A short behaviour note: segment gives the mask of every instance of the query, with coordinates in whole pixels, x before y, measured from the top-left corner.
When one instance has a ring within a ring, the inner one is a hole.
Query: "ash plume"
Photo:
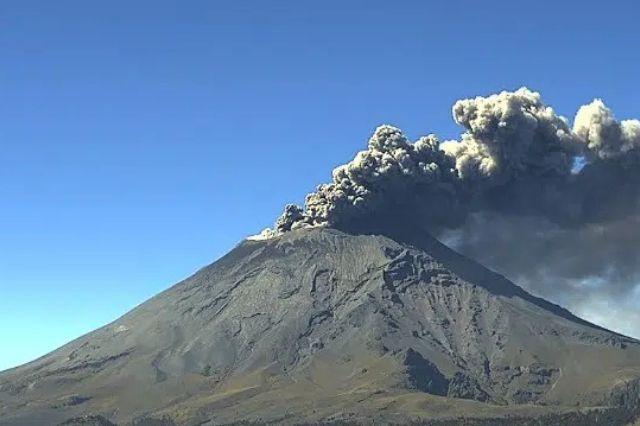
[[[487,97],[479,97],[457,101],[453,107],[453,117],[455,122],[467,129],[459,141],[448,141],[442,145],[442,149],[456,161],[456,166],[461,178],[471,181],[487,181],[495,185],[525,176],[568,176],[572,166],[572,160],[578,150],[578,140],[571,131],[566,119],[556,114],[553,109],[543,104],[540,95],[525,88],[521,88],[515,92],[505,92]]]
[[[609,108],[599,99],[579,108],[572,124],[544,103],[539,93],[521,87],[518,91],[460,100],[452,108],[453,119],[464,129],[459,139],[442,142],[432,133],[411,143],[399,128],[386,125],[378,127],[369,141],[367,149],[356,154],[355,159],[333,170],[331,182],[321,185],[306,197],[304,208],[289,204],[270,236],[302,227],[327,226],[347,229],[361,222],[383,221],[401,226],[421,226],[455,248],[516,280],[533,292],[561,303],[588,316],[594,300],[624,301],[639,294],[640,270],[640,120],[617,120]],[[640,336],[640,328],[625,331]]]
[[[307,196],[304,210],[289,205],[277,223],[276,230],[280,232],[301,227],[320,225],[344,226],[355,220],[381,212],[385,212],[395,203],[404,204],[412,202],[418,203],[430,200],[430,196],[435,197],[437,192],[449,193],[455,197],[455,187],[458,183],[454,160],[439,149],[440,142],[435,135],[429,135],[411,143],[398,128],[386,124],[377,128],[368,143],[368,149],[358,152],[353,160],[334,169],[331,183],[321,185],[312,193]]]
[[[611,111],[599,98],[591,103],[580,107],[574,121],[573,132],[586,144],[587,152],[590,156],[596,156],[602,158],[620,157],[635,148],[640,147],[640,120],[629,120],[617,121]]]

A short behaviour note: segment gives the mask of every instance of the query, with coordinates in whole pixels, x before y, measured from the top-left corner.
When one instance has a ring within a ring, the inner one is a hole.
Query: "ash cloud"
[[[442,148],[448,155],[456,160],[456,166],[461,178],[470,181],[485,181],[491,184],[499,184],[525,176],[565,176],[569,174],[572,166],[572,160],[578,149],[579,142],[570,129],[567,120],[555,113],[553,109],[543,104],[540,95],[525,88],[521,88],[515,92],[505,92],[487,97],[479,97],[457,101],[453,107],[453,117],[455,122],[467,129],[460,141],[449,141],[442,144]]]
[[[289,204],[276,224],[276,232],[284,232],[301,227],[324,225],[344,227],[365,217],[375,216],[377,213],[386,214],[393,205],[408,205],[417,206],[427,201],[431,205],[422,209],[423,214],[435,216],[437,211],[444,215],[446,202],[432,203],[434,199],[442,200],[448,196],[453,200],[456,196],[459,183],[454,160],[439,149],[440,142],[435,135],[424,136],[412,143],[406,138],[400,129],[387,125],[378,127],[368,142],[368,149],[357,153],[352,161],[333,170],[331,183],[323,184],[307,196],[304,209]]]
[[[461,228],[446,231],[439,235],[440,239],[454,249],[501,273],[533,293],[563,305],[581,317],[611,329],[635,337],[640,337],[640,323],[630,320],[640,317],[640,257],[638,250],[640,243],[640,215],[634,214],[626,218],[567,227],[537,216],[514,216],[496,212],[485,211],[472,214]]]
[[[617,121],[612,112],[599,98],[591,103],[580,107],[574,121],[573,131],[586,145],[589,154],[602,158],[613,158],[622,156],[635,148],[640,147],[640,120],[629,120]]]
[[[321,185],[306,198],[304,207],[288,205],[270,235],[275,235],[301,227],[326,226],[348,229],[361,222],[382,221],[425,228],[454,248],[501,272],[534,293],[563,304],[578,313],[603,323],[602,316],[594,314],[607,300],[625,307],[634,296],[640,301],[640,155],[640,120],[619,120],[599,98],[578,109],[572,124],[544,103],[539,93],[521,87],[518,91],[460,100],[452,108],[453,119],[464,129],[459,140],[441,142],[434,134],[410,142],[399,128],[386,125],[378,127],[369,141],[367,149],[356,154],[355,159],[333,170],[331,182]],[[640,337],[640,326],[630,334]]]

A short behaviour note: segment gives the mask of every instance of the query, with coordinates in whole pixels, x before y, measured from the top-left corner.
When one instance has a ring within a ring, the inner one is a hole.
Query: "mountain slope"
[[[169,415],[180,424],[222,423],[242,419],[305,421],[338,418],[366,418],[376,415],[388,420],[402,421],[414,417],[444,418],[467,413],[476,417],[503,415],[531,416],[589,406],[637,404],[640,373],[640,343],[590,324],[557,306],[534,297],[502,277],[447,248],[427,235],[354,235],[331,229],[298,230],[265,241],[244,241],[223,258],[139,306],[111,324],[86,335],[29,364],[0,373],[0,424],[50,424],[84,414],[99,414],[119,423],[145,416]]]

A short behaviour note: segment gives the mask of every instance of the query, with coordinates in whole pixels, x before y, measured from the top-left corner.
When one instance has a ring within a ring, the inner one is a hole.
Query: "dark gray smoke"
[[[542,177],[547,176],[566,176],[570,173],[573,159],[579,149],[579,141],[570,129],[566,120],[555,113],[553,109],[543,104],[539,94],[522,88],[515,92],[504,92],[484,98],[467,99],[456,102],[453,108],[454,121],[466,129],[460,141],[450,141],[442,144],[442,149],[450,156],[456,160],[456,167],[462,178],[471,181],[481,181],[496,185],[526,176]]]
[[[569,306],[578,313],[620,331],[640,336],[640,326],[625,325],[625,317],[640,319],[634,304],[640,302],[640,135],[640,120],[618,121],[600,99],[580,107],[572,125],[544,103],[538,93],[522,88],[516,91],[457,101],[453,107],[453,119],[465,130],[459,140],[441,142],[432,134],[411,143],[396,127],[382,126],[376,129],[365,151],[359,152],[352,161],[334,169],[331,183],[323,184],[307,196],[304,208],[289,205],[269,235],[309,226],[330,226],[348,229],[358,223],[376,221],[397,221],[400,227],[412,222],[428,229],[453,247],[504,273],[533,292]],[[600,315],[605,308],[611,315]]]
[[[369,141],[367,150],[358,152],[352,161],[333,170],[333,182],[320,185],[315,191],[307,196],[304,209],[289,205],[276,224],[276,232],[283,232],[300,227],[323,225],[343,226],[355,220],[380,212],[386,212],[393,203],[421,202],[430,199],[430,193],[438,191],[448,192],[455,196],[454,186],[459,184],[454,160],[439,149],[440,142],[433,134],[421,138],[414,143],[409,142],[400,129],[386,125],[378,127]],[[419,190],[419,200],[413,200]]]

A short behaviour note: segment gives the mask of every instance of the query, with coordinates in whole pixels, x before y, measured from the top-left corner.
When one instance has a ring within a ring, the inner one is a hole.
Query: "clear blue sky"
[[[0,3],[0,370],[32,359],[114,318],[221,255],[247,235],[270,225],[286,202],[300,202],[308,191],[329,178],[331,169],[362,148],[374,127],[384,122],[400,126],[413,138],[432,131],[448,139],[460,132],[449,117],[455,99],[525,86],[538,90],[561,113],[572,117],[578,105],[602,96],[621,119],[640,115],[640,32],[638,25],[640,7],[636,1],[587,2],[443,1],[292,1],[8,1]]]

